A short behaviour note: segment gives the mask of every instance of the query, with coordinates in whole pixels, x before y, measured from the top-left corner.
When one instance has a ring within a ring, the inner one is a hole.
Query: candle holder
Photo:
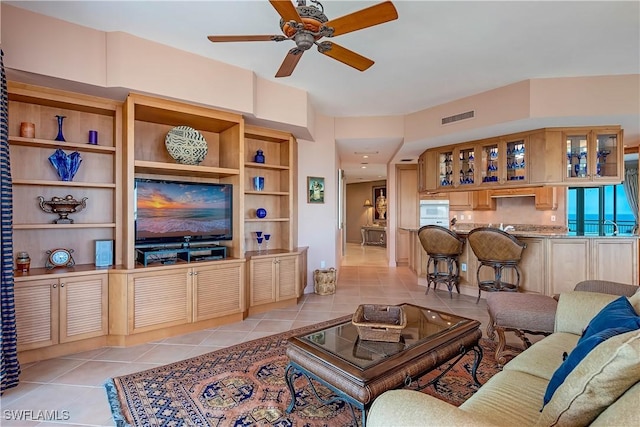
[[[85,208],[86,208],[86,203],[87,197],[85,197],[80,201],[74,199],[72,195],[68,195],[64,198],[54,197],[49,201],[45,201],[43,196],[38,196],[39,205],[42,210],[47,213],[54,213],[59,215],[59,218],[52,222],[56,224],[73,224],[74,220],[68,217],[69,214],[79,212]]]

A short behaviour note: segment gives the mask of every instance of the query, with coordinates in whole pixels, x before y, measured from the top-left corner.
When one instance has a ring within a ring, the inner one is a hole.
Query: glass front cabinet
[[[585,181],[609,181],[613,178],[619,177],[621,165],[619,160],[621,151],[622,131],[618,130],[599,129],[595,130],[586,129],[563,133],[563,137],[566,147],[564,181],[576,182]]]

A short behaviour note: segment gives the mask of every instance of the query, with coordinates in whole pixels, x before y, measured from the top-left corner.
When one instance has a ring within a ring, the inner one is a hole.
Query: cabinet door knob
[[[54,285],[52,286],[54,289],[58,287],[57,286],[56,284],[52,284]]]
[[[63,284],[62,282],[60,285],[61,288],[65,286],[64,282]]]
[[[197,276],[198,274],[198,272],[193,272],[193,275]]]

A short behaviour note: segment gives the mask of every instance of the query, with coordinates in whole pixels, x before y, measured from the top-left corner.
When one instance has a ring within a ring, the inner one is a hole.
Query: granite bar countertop
[[[593,235],[578,236],[568,232],[567,228],[562,226],[533,225],[531,224],[506,224],[505,227],[509,225],[515,228],[506,232],[516,237],[533,238],[539,237],[550,238],[637,238],[640,236],[628,234],[603,236]],[[457,234],[464,237],[472,230],[476,228],[492,226],[499,228],[499,224],[460,223],[458,223],[450,229]],[[401,229],[412,232],[417,232],[420,227],[414,228],[404,227],[400,227]]]

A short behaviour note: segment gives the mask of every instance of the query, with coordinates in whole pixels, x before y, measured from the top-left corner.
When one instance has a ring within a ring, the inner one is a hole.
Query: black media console
[[[146,267],[150,263],[175,264],[179,259],[187,262],[198,261],[216,260],[226,258],[226,246],[217,246],[170,247],[144,247],[136,248],[137,257],[137,261]]]

